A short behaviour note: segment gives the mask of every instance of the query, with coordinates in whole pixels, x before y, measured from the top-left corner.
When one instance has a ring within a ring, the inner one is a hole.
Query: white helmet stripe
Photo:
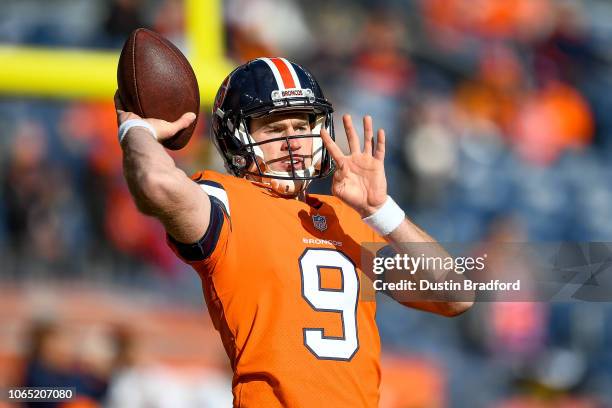
[[[281,74],[279,70],[273,62],[268,58],[260,58],[258,59],[263,61],[268,65],[272,72],[275,78],[279,90],[283,90],[286,89]]]

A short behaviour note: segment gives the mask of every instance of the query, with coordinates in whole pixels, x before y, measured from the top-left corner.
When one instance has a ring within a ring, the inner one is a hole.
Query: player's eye
[[[265,133],[272,134],[281,132],[281,129],[277,127],[269,127],[264,130]]]

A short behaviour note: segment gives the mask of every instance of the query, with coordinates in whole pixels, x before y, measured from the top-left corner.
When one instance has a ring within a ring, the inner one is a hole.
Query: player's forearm
[[[154,139],[148,131],[142,128],[135,127],[131,129],[122,142],[124,175],[138,208],[145,214],[154,215],[171,201],[172,189],[172,180],[180,170],[176,166],[173,159],[167,153],[161,144]]]
[[[397,248],[401,243],[410,242],[436,243],[436,240],[430,236],[407,218],[405,218],[403,222],[388,235],[384,237],[391,245]],[[442,252],[447,253],[444,249],[440,247]]]
[[[400,255],[406,255],[413,258],[423,257],[437,259],[445,259],[451,255],[433,238],[405,217],[403,222],[385,238]],[[438,301],[426,302],[401,302],[405,305],[447,316],[455,316],[464,312],[473,305],[473,293],[446,291],[431,293],[431,298]],[[448,278],[450,273],[454,281],[464,280],[463,276],[452,271],[441,269],[428,269],[424,267],[415,272],[411,277],[417,279],[423,279],[432,282],[441,282]]]

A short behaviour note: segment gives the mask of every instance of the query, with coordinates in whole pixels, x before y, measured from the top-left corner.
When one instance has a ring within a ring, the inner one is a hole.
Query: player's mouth
[[[302,170],[305,168],[304,159],[303,157],[294,157],[293,161],[292,159],[283,160],[281,163],[284,169],[284,170],[289,172],[293,169],[298,170]]]
[[[294,170],[305,170],[309,166],[310,160],[307,163],[306,159],[312,159],[312,156],[309,155],[293,154],[293,157],[287,156],[282,157],[272,160],[267,163],[271,168],[277,171],[281,171],[290,173]]]

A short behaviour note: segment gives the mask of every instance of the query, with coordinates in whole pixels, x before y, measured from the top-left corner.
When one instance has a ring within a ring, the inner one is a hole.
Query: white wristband
[[[363,221],[376,231],[380,236],[386,236],[396,229],[403,221],[405,217],[405,213],[395,202],[389,195],[383,206],[370,216],[363,218]]]
[[[121,124],[119,128],[118,133],[119,143],[121,143],[129,130],[134,127],[141,127],[147,129],[157,141],[157,136],[155,130],[151,124],[142,119],[130,119]]]

